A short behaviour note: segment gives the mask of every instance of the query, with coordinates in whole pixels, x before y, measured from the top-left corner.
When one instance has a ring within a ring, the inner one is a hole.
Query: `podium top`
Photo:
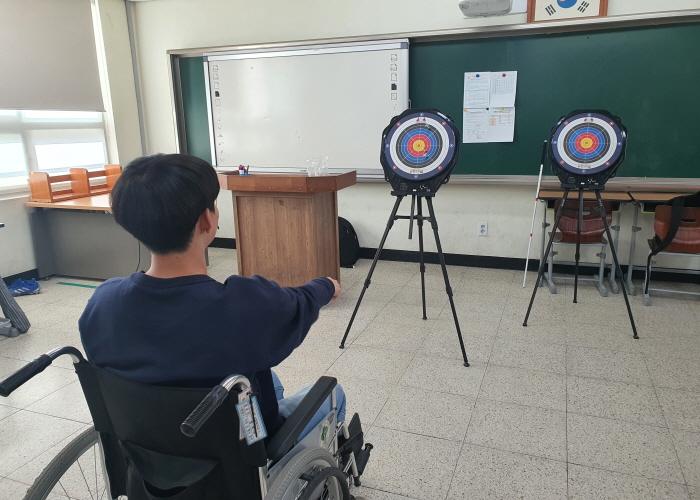
[[[356,170],[342,174],[313,177],[296,174],[259,174],[241,175],[236,171],[219,173],[218,176],[221,188],[227,190],[243,192],[283,192],[306,193],[334,192],[356,184]]]

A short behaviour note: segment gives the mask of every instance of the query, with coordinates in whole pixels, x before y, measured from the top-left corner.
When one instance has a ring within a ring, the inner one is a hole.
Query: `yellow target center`
[[[418,152],[424,151],[426,146],[424,141],[422,140],[416,140],[413,145],[413,149]]]
[[[593,144],[593,140],[590,138],[585,138],[581,140],[581,146],[585,149],[587,149],[591,148]]]

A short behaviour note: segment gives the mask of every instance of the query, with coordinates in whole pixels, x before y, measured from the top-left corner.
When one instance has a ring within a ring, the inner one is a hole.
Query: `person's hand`
[[[330,277],[326,277],[333,283],[334,287],[334,294],[331,300],[335,300],[341,293],[341,288],[339,282],[334,279]]]

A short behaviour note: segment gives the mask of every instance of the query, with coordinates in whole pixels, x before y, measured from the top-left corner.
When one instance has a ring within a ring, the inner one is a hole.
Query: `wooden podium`
[[[219,178],[222,189],[232,191],[239,275],[249,277],[256,274],[275,281],[282,286],[299,286],[317,277],[330,277],[340,280],[337,199],[337,191],[356,183],[356,171],[344,174],[315,177],[303,175],[271,174],[253,174],[241,177],[238,172],[220,173]]]

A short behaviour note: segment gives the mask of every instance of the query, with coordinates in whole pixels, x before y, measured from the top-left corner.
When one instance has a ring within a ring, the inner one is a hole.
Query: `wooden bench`
[[[89,171],[84,168],[71,168],[69,174],[49,175],[45,172],[30,172],[29,180],[30,190],[30,202],[47,202],[52,203],[90,196],[110,193],[123,168],[119,165],[105,165],[104,169]],[[70,188],[56,188],[56,184],[70,183]],[[92,184],[91,179],[104,178],[104,182]]]

